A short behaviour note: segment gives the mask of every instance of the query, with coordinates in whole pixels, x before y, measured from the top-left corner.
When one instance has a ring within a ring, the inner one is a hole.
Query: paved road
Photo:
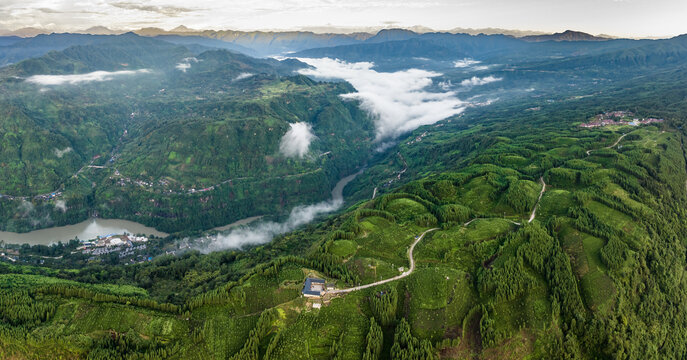
[[[415,269],[415,264],[413,254],[414,248],[416,244],[420,242],[426,234],[432,231],[438,230],[438,228],[433,228],[422,232],[412,244],[409,249],[408,254],[410,265],[410,269],[397,276],[387,279],[368,284],[350,288],[334,290],[325,292],[328,294],[334,294],[349,293],[355,291],[361,290],[401,279],[410,275]]]
[[[530,223],[535,219],[536,215],[536,211],[540,201],[546,189],[546,184],[543,179],[543,177],[540,177],[540,181],[542,185],[542,189],[541,190],[537,201],[533,209],[530,217],[528,221],[528,223]]]
[[[615,147],[625,136],[629,134],[629,132],[620,136],[612,145],[604,147],[605,148],[607,149]],[[587,150],[586,153],[588,157],[592,151],[595,151],[600,149],[593,149],[591,150]]]

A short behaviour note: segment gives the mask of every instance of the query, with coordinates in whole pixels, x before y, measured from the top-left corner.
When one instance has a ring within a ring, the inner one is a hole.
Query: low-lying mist
[[[35,75],[31,76],[26,79],[27,82],[45,86],[55,86],[67,84],[73,85],[90,82],[100,82],[112,80],[116,77],[127,76],[145,73],[149,73],[151,71],[147,69],[142,69],[138,70],[126,70],[110,72],[108,71],[95,71],[90,73],[69,75]]]
[[[300,226],[309,223],[319,216],[336,211],[341,208],[344,203],[343,194],[344,187],[358,175],[363,171],[359,171],[340,180],[332,191],[332,197],[329,201],[325,201],[310,205],[304,206],[299,206],[292,209],[287,219],[282,222],[276,222],[272,221],[260,222],[246,226],[233,229],[226,233],[217,235],[211,238],[209,242],[198,242],[195,248],[205,253],[227,249],[234,249],[246,246],[263,244],[271,241],[274,237],[294,230]]]

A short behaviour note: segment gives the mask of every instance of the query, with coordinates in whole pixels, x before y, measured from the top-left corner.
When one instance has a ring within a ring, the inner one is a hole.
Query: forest
[[[49,213],[52,224],[75,222],[97,211],[101,216],[127,218],[174,232],[167,239],[153,239],[160,253],[149,261],[128,265],[68,255],[78,243],[18,248],[25,254],[63,258],[30,262],[0,261],[0,358],[171,359],[679,359],[687,357],[687,257],[687,159],[684,142],[687,113],[687,70],[666,66],[657,72],[655,59],[640,69],[623,68],[606,53],[591,67],[588,56],[575,62],[526,58],[513,69],[514,76],[484,91],[497,91],[504,98],[409,132],[384,151],[374,151],[374,120],[354,102],[339,97],[353,86],[345,82],[319,82],[302,75],[294,75],[272,61],[253,63],[249,58],[213,51],[194,55],[205,59],[194,69],[208,76],[207,93],[183,72],[156,74],[158,80],[137,82],[129,100],[105,100],[123,90],[98,84],[88,85],[94,96],[71,109],[62,103],[81,95],[76,89],[29,96],[29,86],[3,77],[0,88],[17,90],[3,109],[3,141],[23,141],[27,154],[10,153],[16,147],[2,145],[2,166],[13,166],[0,180],[8,195],[36,195],[62,185],[70,212],[60,213],[39,202],[25,218],[16,214],[17,199],[0,199],[3,228],[17,231],[39,226],[30,221]],[[276,218],[297,204],[324,200],[336,180],[364,166],[364,171],[344,189],[345,207],[264,243],[212,252],[195,248],[176,254],[162,254],[166,250],[181,250],[181,240],[200,234],[202,230],[277,207]],[[295,117],[316,124],[315,156],[298,159],[278,158],[278,139]],[[411,269],[411,255],[416,267],[408,276],[378,285],[316,298],[302,296],[305,278],[319,278],[339,290],[393,278]],[[580,127],[601,113],[620,110],[665,120],[653,124]],[[59,173],[31,161],[29,149],[66,148],[74,149],[59,159]],[[214,71],[226,71],[225,80],[250,68],[265,67],[243,85],[211,80]],[[4,69],[14,73],[83,53],[73,50]],[[558,84],[547,93],[511,91],[518,78],[538,69],[523,86]],[[87,131],[103,141],[64,142],[73,131]],[[211,194],[181,192],[217,184],[232,176],[243,177],[217,187]],[[38,145],[38,125],[53,127],[55,136]],[[590,82],[606,66],[614,69],[607,84]],[[553,78],[552,67],[563,77],[578,78],[579,88]],[[86,161],[104,169],[91,168],[71,177]],[[417,244],[412,252],[408,250],[421,233],[433,228]],[[131,59],[147,66],[154,58]],[[182,48],[165,46],[171,51],[187,56]],[[241,153],[213,150],[240,147]],[[12,121],[27,130],[14,132]]]

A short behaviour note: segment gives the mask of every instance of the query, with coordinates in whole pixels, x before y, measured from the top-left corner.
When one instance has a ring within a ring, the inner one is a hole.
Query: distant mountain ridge
[[[535,42],[548,41],[604,41],[611,40],[611,38],[599,36],[595,36],[587,33],[576,31],[571,30],[567,30],[561,33],[558,33],[542,35],[534,35],[524,36],[519,39],[527,41]]]

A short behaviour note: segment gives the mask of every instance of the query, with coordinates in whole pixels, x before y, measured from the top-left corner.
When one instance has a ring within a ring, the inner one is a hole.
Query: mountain
[[[447,32],[456,34],[460,33],[472,35],[477,35],[481,34],[490,35],[506,35],[516,37],[520,37],[534,35],[546,35],[546,32],[525,30],[516,30],[497,28],[464,28],[459,27],[448,30]]]
[[[3,47],[12,45],[21,40],[22,40],[22,38],[17,36],[0,36],[0,49]]]
[[[2,34],[4,35],[8,35],[22,37],[32,37],[37,36],[43,34],[47,34],[52,33],[52,31],[44,29],[32,27],[24,27],[26,28],[21,28],[16,30],[10,31],[6,31]]]
[[[529,43],[503,35],[478,35],[474,36],[465,34],[435,33],[417,34],[404,31],[400,32],[392,31],[388,33],[382,33],[379,39],[371,38],[360,44],[346,45],[331,47],[309,49],[296,53],[296,57],[325,57],[336,58],[351,61],[366,61],[365,59],[400,67],[406,66],[406,63],[398,63],[397,59],[411,59],[415,58],[428,59],[436,61],[453,61],[467,57],[481,57],[494,54],[512,54],[517,50],[521,50],[531,47]],[[411,38],[407,40],[382,41],[386,38]]]
[[[687,35],[663,40],[527,41],[504,35],[428,33],[389,29],[372,36],[318,37],[308,34],[243,33],[231,42],[180,28],[181,34],[66,35],[55,34],[20,40],[5,47],[16,50],[68,46],[0,68],[0,316],[0,357],[11,359],[367,359],[683,359],[687,353],[687,148]],[[295,54],[374,62],[376,68],[403,70],[396,73],[376,73],[367,67],[328,62],[317,71],[341,72],[352,81],[321,81],[296,73],[307,65],[295,59],[254,58],[236,50],[259,52],[315,44],[327,44]],[[18,244],[14,233],[43,228],[47,242],[58,227],[95,218],[86,229],[98,232],[53,245]],[[170,233],[166,237],[112,234],[101,219],[127,219]],[[374,141],[381,127],[419,126],[384,144]]]
[[[106,27],[102,26],[95,26],[84,30],[76,31],[74,33],[84,34],[99,35],[116,35],[124,33],[124,31],[112,30]]]
[[[18,62],[25,59],[41,56],[51,51],[58,51],[63,50],[71,46],[94,44],[102,42],[107,40],[108,35],[72,34],[63,33],[61,34],[54,33],[52,34],[41,34],[34,37],[23,38],[8,45],[4,46],[0,50],[0,66],[2,66]]]
[[[258,59],[225,50],[213,50],[194,55],[188,48],[158,39],[129,34],[102,37],[97,43],[73,46],[8,66],[0,70],[0,138],[5,141],[0,154],[0,165],[14,170],[0,173],[0,186],[4,195],[22,196],[9,201],[17,203],[38,196],[36,206],[30,215],[3,222],[4,229],[16,231],[83,220],[93,211],[106,218],[127,218],[172,232],[189,232],[205,230],[255,215],[282,215],[298,204],[325,200],[338,179],[355,171],[367,158],[374,136],[370,119],[354,102],[346,101],[338,95],[353,91],[347,83],[317,83],[302,76],[294,76],[294,70],[307,66],[295,60]],[[292,159],[281,154],[280,140],[295,121],[310,124],[314,140],[306,157]],[[40,195],[60,190],[71,211],[55,214],[51,202],[41,200]],[[95,162],[104,170],[87,174],[78,170]],[[16,210],[2,205],[3,218]],[[79,180],[81,173],[89,179],[87,188]],[[35,84],[22,79],[39,74]],[[48,216],[49,221],[33,221]],[[155,184],[141,188],[142,183]],[[23,130],[14,136],[17,127]]]
[[[182,45],[188,47],[196,45],[200,46],[206,49],[223,49],[241,53],[253,56],[259,56],[253,49],[233,43],[205,37],[192,35],[185,36],[179,35],[158,35],[153,37],[153,38],[176,44]]]
[[[410,30],[400,29],[383,29],[373,36],[363,41],[366,43],[378,43],[390,41],[399,41],[406,40],[418,37],[420,35],[415,32]]]
[[[128,69],[157,68],[167,69],[172,68],[182,59],[192,56],[191,52],[183,46],[136,35],[132,33],[128,33],[118,36],[106,36],[95,39],[86,36],[86,43],[90,42],[92,44],[71,46],[60,52],[53,51],[39,58],[28,59],[12,66],[7,70],[19,76],[27,76],[41,74],[75,74],[101,70],[112,71]]]
[[[193,30],[185,28],[179,31],[173,30],[167,31],[157,28],[144,28],[134,32],[143,36],[177,35],[188,36],[199,36],[231,43],[248,48],[260,56],[276,55],[310,48],[332,46],[357,43],[372,36],[371,34],[362,33],[348,34],[319,34],[311,32],[301,32],[297,31],[277,32],[256,31],[250,32],[227,30],[218,31],[212,30]]]
[[[569,30],[563,31],[565,32],[543,35],[533,35],[523,36],[519,38],[526,41],[536,42],[549,41],[605,41],[610,40],[610,38],[599,36],[595,36],[582,32],[575,31]]]

